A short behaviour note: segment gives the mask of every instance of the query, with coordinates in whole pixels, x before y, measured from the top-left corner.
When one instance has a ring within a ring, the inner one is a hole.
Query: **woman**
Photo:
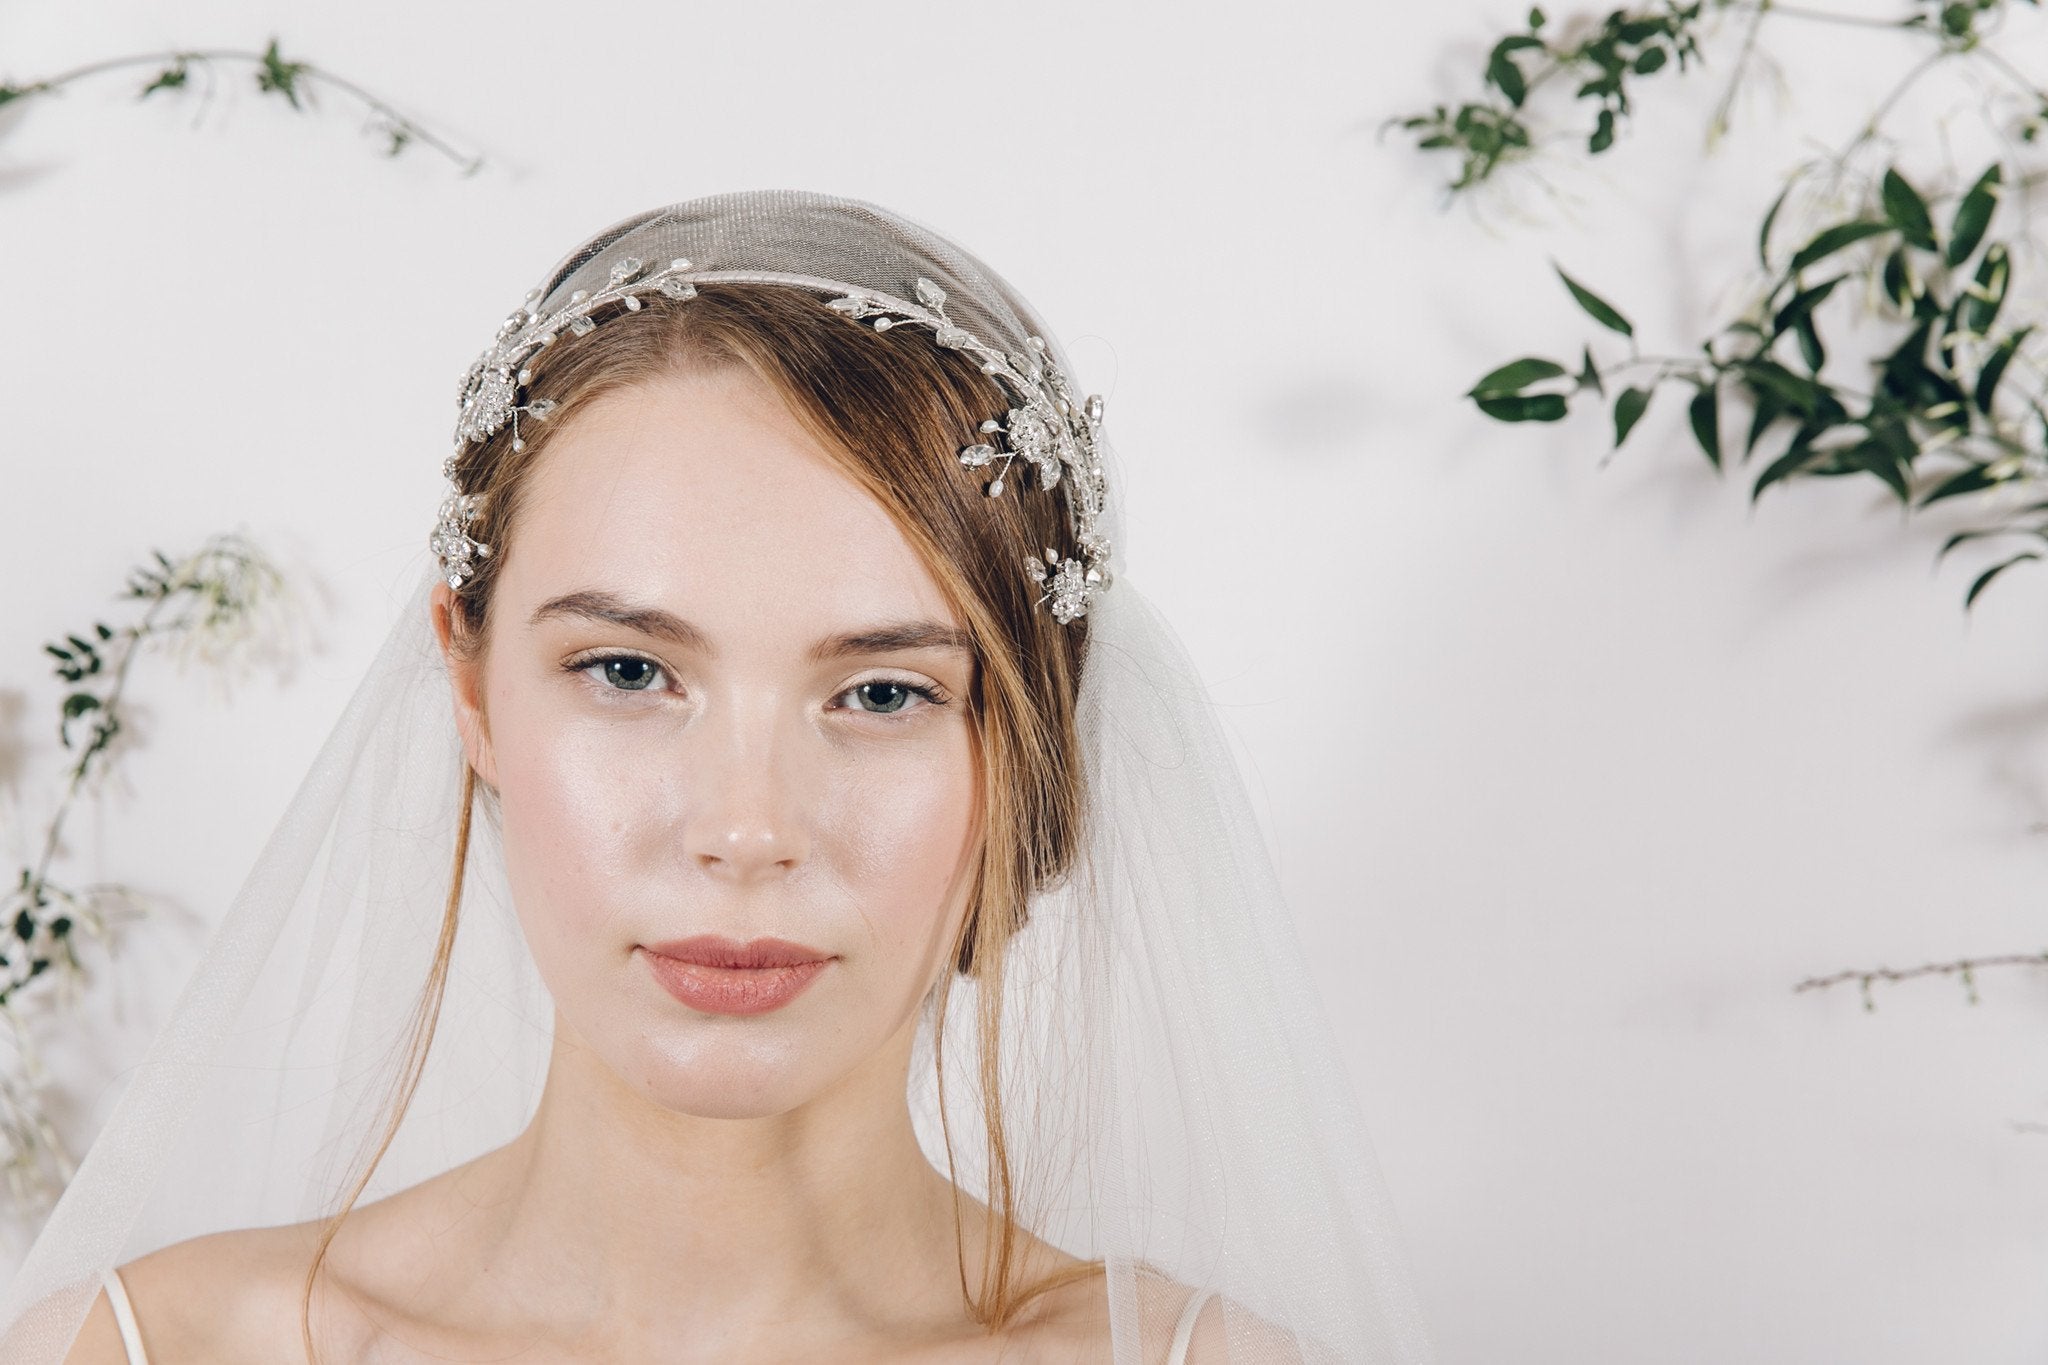
[[[7,1361],[598,1360],[1414,1361],[1428,1356],[1386,1203],[1242,788],[1186,656],[1110,562],[1116,535],[1101,399],[1078,394],[1060,348],[1009,285],[945,237],[872,205],[814,194],[766,191],[696,200],[628,219],[576,248],[510,318],[466,377],[432,566],[9,1295]]]

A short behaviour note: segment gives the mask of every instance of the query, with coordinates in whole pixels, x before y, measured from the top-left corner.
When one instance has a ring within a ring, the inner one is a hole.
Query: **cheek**
[[[611,884],[631,866],[632,802],[652,799],[652,785],[634,779],[645,771],[644,754],[636,762],[623,731],[585,724],[551,706],[547,696],[510,690],[494,700],[493,730],[507,870],[515,902],[530,936],[551,940],[584,939],[617,913],[621,903]]]
[[[815,833],[842,870],[857,903],[867,908],[875,934],[896,949],[928,944],[938,937],[969,863],[978,791],[972,732],[966,725],[955,725],[923,742],[874,746],[884,751],[847,764],[837,792],[815,815]]]

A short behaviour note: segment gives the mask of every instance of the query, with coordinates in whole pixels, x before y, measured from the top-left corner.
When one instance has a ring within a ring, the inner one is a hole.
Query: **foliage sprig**
[[[2031,259],[2028,196],[2048,175],[2033,159],[2048,123],[2048,95],[1997,49],[1996,24],[2024,0],[1915,1],[1895,20],[1834,14],[1766,1],[1665,4],[1610,13],[1577,42],[1549,41],[1541,11],[1489,52],[1481,98],[1400,121],[1424,149],[1454,151],[1460,160],[1452,192],[1467,190],[1536,148],[1527,95],[1540,84],[1572,73],[1582,78],[1574,96],[1595,106],[1586,153],[1608,152],[1634,80],[1705,63],[1704,22],[1715,10],[1748,12],[1734,79],[1739,80],[1766,19],[1788,17],[1890,29],[1930,50],[1880,102],[1847,146],[1798,170],[1764,214],[1754,240],[1761,281],[1750,305],[1686,355],[1645,355],[1627,315],[1553,261],[1551,266],[1581,312],[1626,346],[1625,356],[1598,360],[1589,341],[1575,363],[1531,354],[1494,367],[1465,393],[1484,416],[1503,422],[1560,422],[1575,403],[1593,401],[1611,416],[1612,449],[1619,449],[1666,387],[1684,397],[1690,436],[1717,473],[1756,458],[1749,499],[1793,478],[1875,478],[1907,513],[1943,502],[1977,511],[1977,524],[1947,537],[1936,558],[1981,538],[2007,544],[1968,584],[1965,610],[2008,568],[2048,557],[2048,368],[2040,346],[2048,321],[2014,286],[2021,260]],[[2002,130],[2003,154],[1939,186],[1881,155],[1883,123],[1907,91],[1944,63],[1966,63],[2019,100],[2018,123]],[[1994,966],[2048,965],[2048,954],[2019,953],[1903,968],[1856,969],[1799,982],[1798,991],[1857,981],[1869,1009],[1873,982],[1954,975],[1975,1003],[1975,973]],[[1785,240],[1780,216],[1797,193],[1848,207]],[[1861,383],[1848,382],[1830,355],[1853,347],[1868,360]],[[1731,99],[1723,97],[1710,133],[1722,127]]]
[[[2042,0],[1912,0],[1894,20],[1822,11],[1769,0],[1665,0],[1653,5],[1612,10],[1571,39],[1559,37],[1542,8],[1531,8],[1523,30],[1500,37],[1487,52],[1477,96],[1387,122],[1412,136],[1421,150],[1455,153],[1460,165],[1448,187],[1454,192],[1469,189],[1537,150],[1540,130],[1530,109],[1530,95],[1551,83],[1573,83],[1572,98],[1592,115],[1577,131],[1590,155],[1608,152],[1635,108],[1630,93],[1638,80],[1706,65],[1705,46],[1721,13],[1747,14],[1751,20],[1739,49],[1730,88],[1714,118],[1713,133],[1724,129],[1732,97],[1767,19],[1792,19],[1895,30],[1931,41],[1937,57],[1979,53],[2011,75],[2011,65],[1984,46],[1996,21],[2014,3],[2038,8]],[[2018,131],[2029,142],[2048,124],[2048,97],[2035,90],[2035,111]]]
[[[316,107],[319,89],[328,88],[367,111],[369,131],[383,140],[385,156],[395,156],[416,142],[452,161],[467,176],[483,166],[482,156],[461,151],[446,139],[398,110],[394,105],[348,79],[311,62],[286,59],[275,36],[261,52],[229,48],[159,51],[93,61],[49,77],[26,81],[0,81],[0,107],[25,99],[53,94],[81,81],[113,71],[145,69],[151,77],[138,88],[137,99],[147,99],[161,92],[176,93],[189,89],[195,69],[207,75],[209,97],[216,66],[247,67],[259,92],[280,99],[301,112]]]
[[[0,896],[0,1008],[17,1061],[11,1074],[0,1073],[0,1164],[16,1202],[62,1187],[72,1167],[42,1109],[39,1092],[42,1080],[30,1022],[22,1007],[26,993],[53,977],[73,985],[83,975],[80,935],[107,941],[117,919],[138,912],[143,898],[121,884],[68,885],[54,875],[67,816],[81,795],[103,777],[117,755],[131,670],[146,647],[158,647],[227,666],[246,657],[255,643],[274,638],[289,621],[293,601],[282,574],[254,544],[235,532],[214,536],[192,554],[175,560],[154,549],[150,561],[132,569],[122,598],[137,604],[133,620],[117,625],[102,621],[43,646],[58,680],[66,685],[56,726],[61,746],[71,754],[61,796],[49,818],[38,855]]]

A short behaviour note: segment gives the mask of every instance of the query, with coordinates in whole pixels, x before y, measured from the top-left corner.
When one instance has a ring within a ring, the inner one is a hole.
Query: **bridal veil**
[[[1038,897],[1007,958],[1002,1046],[1003,1105],[1021,1215],[1034,1232],[1077,1255],[1104,1259],[1117,1365],[1160,1359],[1174,1323],[1143,1306],[1136,1281],[1150,1267],[1221,1294],[1232,1365],[1271,1361],[1275,1326],[1314,1362],[1420,1362],[1431,1356],[1386,1192],[1240,775],[1189,656],[1120,563],[1112,586],[1092,595],[1078,725],[1090,813],[1071,875]],[[176,1240],[221,1229],[296,1221],[332,1211],[366,1146],[374,1146],[407,1024],[432,961],[451,869],[464,761],[427,605],[442,567],[427,559],[414,592],[289,805],[190,980],[0,1304],[0,1357],[16,1365],[58,1365],[109,1268]],[[941,290],[951,322],[1009,352],[1038,335],[1057,367],[1073,374],[1054,335],[1001,277],[942,234],[870,204],[815,194],[766,190],[687,201],[612,226],[563,259],[535,297],[542,312],[605,284],[619,261],[690,261],[694,280],[746,279],[917,304],[920,278]],[[502,846],[489,819],[473,825],[462,917],[431,1052],[405,1117],[363,1199],[398,1190],[512,1139],[532,1115],[547,1064],[553,1015],[505,893]],[[945,1102],[960,1183],[983,1194],[973,988],[963,980],[950,995]],[[945,1171],[927,1013],[909,1097],[927,1151]],[[1115,469],[1101,442],[1111,492],[1096,527],[1119,544]]]

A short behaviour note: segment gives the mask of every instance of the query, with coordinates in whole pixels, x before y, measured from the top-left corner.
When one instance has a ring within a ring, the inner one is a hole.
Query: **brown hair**
[[[582,338],[566,334],[529,361],[528,398],[549,397],[559,405],[544,422],[521,421],[519,450],[509,426],[464,447],[454,467],[458,486],[482,497],[471,535],[495,548],[456,596],[450,647],[467,660],[482,655],[491,621],[493,587],[538,458],[577,411],[605,393],[698,367],[742,366],[766,382],[852,478],[891,514],[969,629],[978,657],[970,705],[980,757],[985,836],[968,907],[938,989],[935,1053],[944,1115],[944,1018],[955,974],[978,984],[978,1071],[986,1131],[990,1222],[978,1294],[969,1286],[957,1183],[954,1202],[962,1292],[974,1316],[994,1334],[1040,1294],[1102,1270],[1101,1261],[1085,1261],[1022,1286],[1012,1162],[1004,1140],[999,1079],[1003,971],[1007,941],[1025,920],[1029,896],[1065,875],[1073,858],[1084,798],[1075,739],[1075,708],[1087,642],[1087,618],[1061,625],[1037,601],[1038,589],[1023,572],[1024,556],[1069,542],[1063,487],[987,497],[982,474],[957,464],[958,448],[979,440],[977,425],[1012,401],[967,351],[940,348],[926,329],[908,325],[880,333],[825,306],[823,298],[786,285],[707,283],[687,302],[648,295],[637,313],[619,312]],[[310,1294],[330,1244],[394,1138],[425,1065],[445,987],[463,888],[477,775],[465,765],[452,880],[432,966],[415,1010],[383,1135],[324,1229],[305,1281],[301,1330],[311,1359]],[[948,1169],[955,1171],[950,1130],[946,1132]]]

